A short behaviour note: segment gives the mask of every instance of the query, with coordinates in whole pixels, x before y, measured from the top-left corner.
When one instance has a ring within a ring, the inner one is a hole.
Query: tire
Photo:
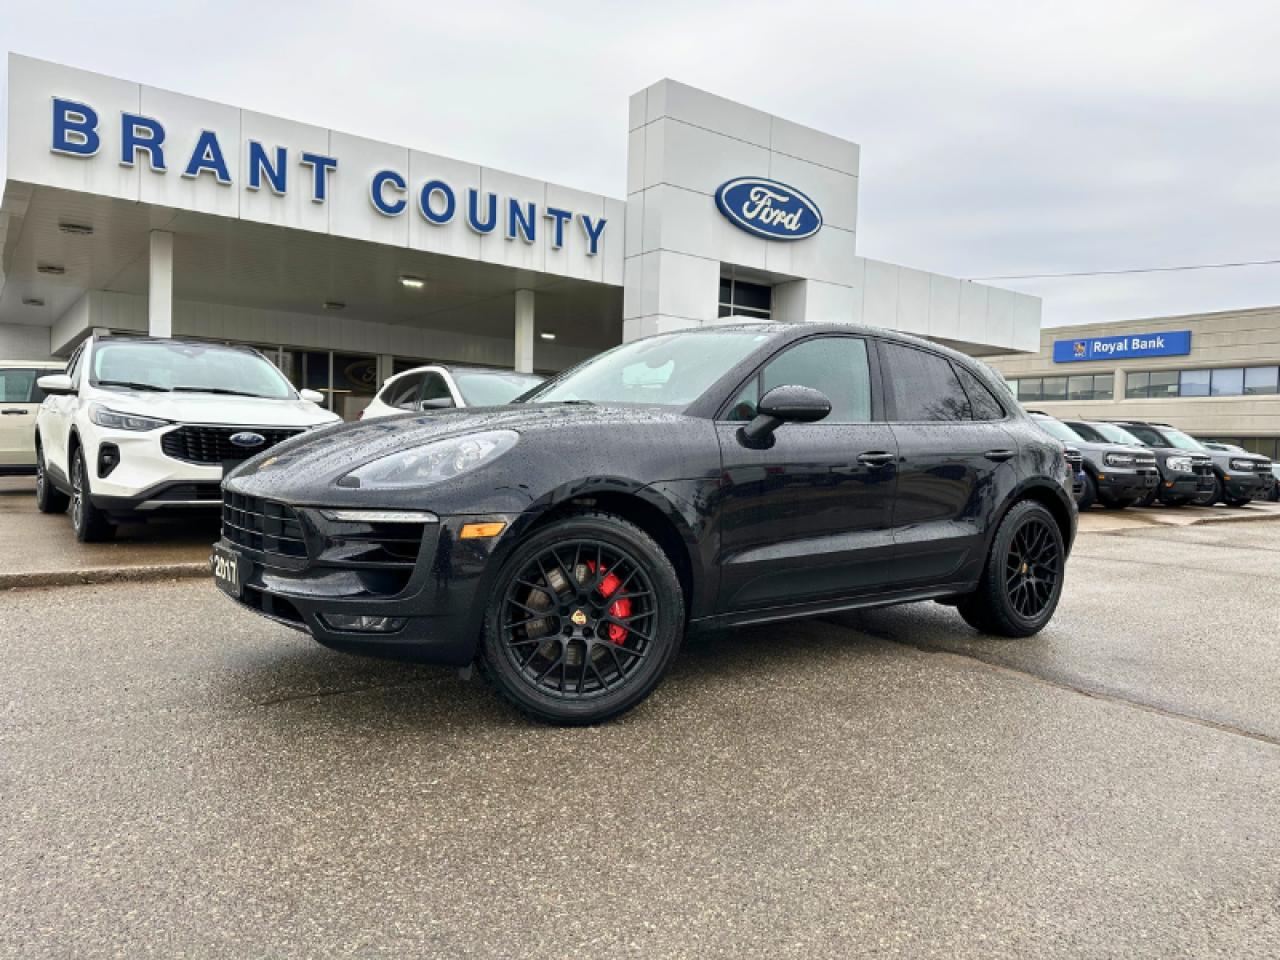
[[[1108,509],[1115,510],[1125,509],[1132,506],[1137,502],[1137,498],[1117,498],[1103,501],[1103,505]]]
[[[1250,503],[1252,498],[1229,498],[1225,500],[1226,505],[1233,508],[1240,508],[1245,506]]]
[[[37,443],[36,456],[36,501],[39,512],[46,514],[60,514],[66,512],[70,502],[68,495],[57,489],[48,477],[42,446]]]
[[[1210,507],[1223,500],[1224,494],[1224,487],[1221,479],[1215,475],[1214,478],[1214,486],[1212,490],[1196,496],[1191,501],[1195,506]]]
[[[77,449],[72,457],[71,466],[73,489],[70,505],[73,529],[77,540],[82,543],[104,542],[115,538],[116,526],[109,521],[104,513],[93,505],[90,496],[91,491],[87,469],[82,449]]]
[[[1155,504],[1158,493],[1158,487],[1154,487],[1136,501],[1136,505],[1142,507],[1150,507]]]
[[[1083,489],[1081,494],[1077,501],[1078,510],[1083,511],[1089,509],[1098,499],[1098,491],[1096,482],[1091,474],[1086,471],[1083,485]]]
[[[1065,548],[1060,530],[1048,509],[1036,501],[1024,500],[1015,504],[998,527],[977,590],[961,599],[958,609],[964,620],[978,632],[1013,638],[1033,636],[1051,620],[1061,595],[1065,568]]]
[[[493,586],[482,629],[479,667],[500,694],[525,715],[559,725],[587,725],[613,719],[638,705],[658,685],[681,646],[686,616],[681,584],[669,558],[650,536],[626,520],[603,512],[581,512],[536,529],[505,561]]]

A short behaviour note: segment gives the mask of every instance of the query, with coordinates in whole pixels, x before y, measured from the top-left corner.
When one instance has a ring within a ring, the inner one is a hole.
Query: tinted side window
[[[749,420],[754,417],[760,396],[777,386],[800,385],[819,390],[831,401],[832,411],[821,423],[865,423],[871,421],[871,393],[868,354],[865,340],[852,337],[824,337],[804,341],[788,349],[765,365],[757,376],[750,381],[731,405],[727,415],[729,420]]]
[[[973,420],[999,420],[1004,418],[1005,412],[1001,404],[991,391],[978,377],[962,366],[953,363],[953,366],[960,378],[971,405]]]
[[[1083,422],[1071,421],[1067,421],[1068,425],[1087,441],[1098,443],[1107,443],[1106,439],[1094,428]]]
[[[411,374],[400,378],[387,388],[382,399],[387,405],[406,410],[416,410],[423,379],[423,374]]]
[[[891,419],[902,422],[941,421],[959,421],[971,419],[970,402],[950,362],[944,358],[921,350],[884,342],[881,347],[886,364],[883,372]]]
[[[444,378],[439,373],[429,372],[425,374],[425,382],[422,397],[423,402],[435,400],[448,400],[452,406],[452,395]]]
[[[83,359],[85,348],[82,346],[73,354],[67,366],[66,373],[71,379],[73,386],[78,388],[81,365],[81,360]]]
[[[37,371],[30,369],[9,369],[0,369],[0,402],[7,403],[19,403],[40,402],[43,396],[34,383],[38,375]]]
[[[1124,428],[1147,444],[1154,447],[1165,447],[1169,446],[1166,440],[1156,431],[1144,426],[1134,425],[1129,425]]]

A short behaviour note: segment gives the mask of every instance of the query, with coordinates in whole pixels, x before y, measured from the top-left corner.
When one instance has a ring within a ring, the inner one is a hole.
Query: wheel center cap
[[[581,609],[577,609],[572,614],[570,618],[575,625],[579,627],[585,626],[588,622],[588,618],[585,612]]]
[[[1020,572],[1024,575],[1029,574],[1029,565],[1025,562],[1023,562]]]

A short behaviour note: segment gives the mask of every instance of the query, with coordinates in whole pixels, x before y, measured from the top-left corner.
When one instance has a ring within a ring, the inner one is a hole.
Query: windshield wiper
[[[262,395],[254,393],[224,388],[191,386],[176,386],[170,389],[174,392],[183,392],[204,393],[237,396],[262,398]]]
[[[164,392],[169,392],[169,388],[149,383],[117,380],[104,380],[100,379],[95,382],[94,386],[113,386],[145,391]]]

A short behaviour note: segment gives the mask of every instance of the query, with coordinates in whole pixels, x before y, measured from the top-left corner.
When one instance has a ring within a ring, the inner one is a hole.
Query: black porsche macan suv
[[[786,619],[860,607],[933,599],[955,605],[966,622],[983,631],[1019,638],[1039,632],[1056,610],[1077,519],[1062,444],[1037,429],[984,369],[961,354],[895,333],[847,325],[730,325],[661,335],[618,346],[559,376],[510,406],[406,415],[317,431],[244,464],[224,482],[223,534],[211,560],[218,586],[244,604],[333,648],[464,666],[476,661],[502,694],[529,714],[559,723],[589,723],[615,716],[642,701],[664,675],[687,631]]]

